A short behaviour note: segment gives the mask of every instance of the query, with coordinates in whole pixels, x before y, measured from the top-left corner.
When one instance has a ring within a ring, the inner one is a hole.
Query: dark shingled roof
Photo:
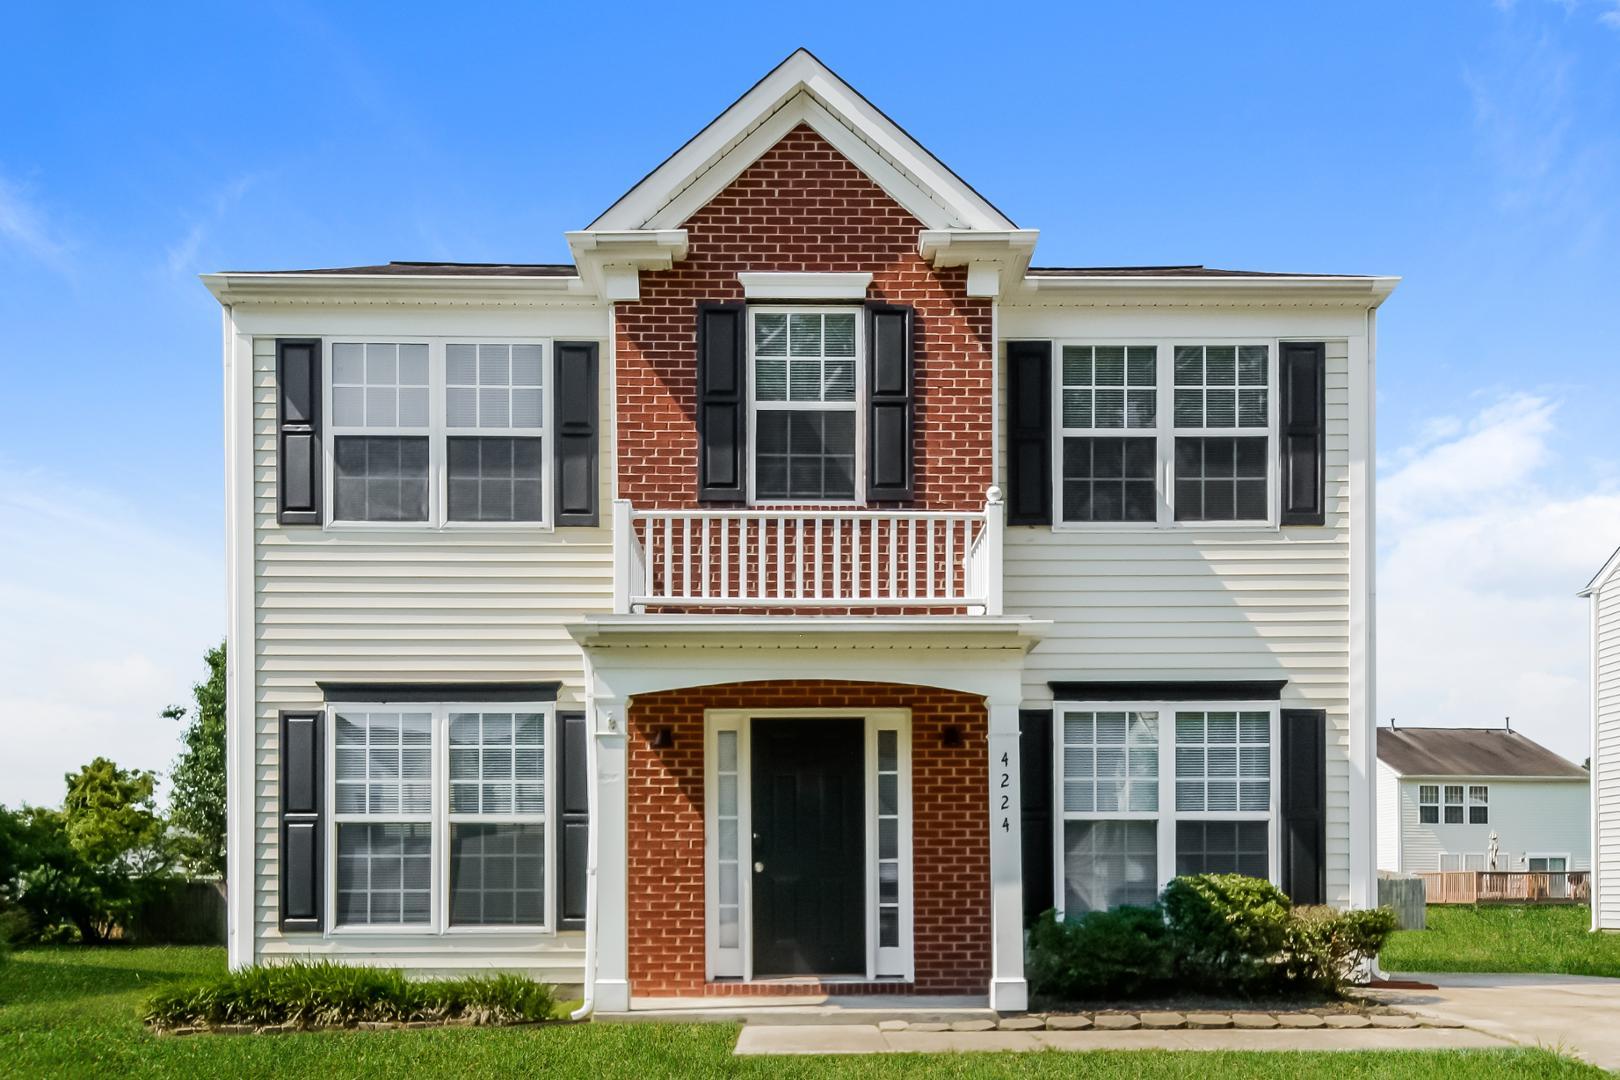
[[[1479,777],[1486,776],[1589,779],[1588,771],[1516,732],[1500,728],[1388,728],[1377,728],[1377,753],[1379,760],[1401,775]]]
[[[516,264],[391,261],[383,265],[267,271],[233,271],[233,273],[254,273],[330,275],[425,276],[556,277],[577,275],[577,269],[571,264]]]
[[[1305,274],[1222,269],[1191,264],[1187,265],[1076,267],[1029,267],[1029,276],[1096,277],[1222,277],[1241,278],[1264,277],[1325,277],[1353,279],[1365,275],[1321,274]]]

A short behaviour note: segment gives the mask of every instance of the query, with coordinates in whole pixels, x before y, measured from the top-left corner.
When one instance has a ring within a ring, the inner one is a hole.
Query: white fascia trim
[[[322,274],[316,275],[261,273],[218,273],[201,275],[201,281],[222,305],[245,303],[273,304],[278,303],[357,303],[538,305],[589,301],[595,298],[580,276],[487,276]]]
[[[661,271],[670,269],[688,254],[688,235],[684,229],[645,229],[590,232],[576,231],[566,233],[565,237],[586,284],[592,292],[609,301],[639,301],[639,274],[642,270]]]
[[[1620,548],[1617,548],[1603,566],[1582,591],[1576,595],[1583,597],[1591,596],[1601,590],[1608,581],[1610,577],[1620,570]]]
[[[674,637],[703,639],[703,644],[723,647],[734,645],[757,648],[806,648],[810,649],[928,647],[931,639],[944,648],[1015,648],[1021,651],[1031,649],[1052,623],[1025,617],[879,616],[772,616],[683,614],[590,617],[566,627],[571,637],[582,646],[634,645],[641,641],[659,640],[668,645]]]
[[[752,300],[791,299],[830,300],[860,300],[865,298],[873,276],[870,272],[741,272],[736,275],[743,288],[745,298]]]
[[[951,207],[958,226],[1009,229],[1015,226],[950,170],[810,54],[800,48],[591,223],[590,229],[625,229],[645,227],[670,218],[663,212],[684,192],[709,173],[756,129],[797,95],[812,94],[828,118],[867,145],[874,156],[880,156],[945,207]],[[759,156],[756,152],[737,172]],[[833,142],[828,131],[817,129]]]
[[[1244,306],[1285,302],[1371,308],[1381,306],[1402,279],[1391,276],[1356,278],[1304,276],[1274,277],[1222,277],[1176,276],[1145,278],[1138,276],[1061,276],[1024,277],[1022,287],[1027,294],[1044,295],[1052,302],[1099,306],[1173,304]]]
[[[1038,230],[982,230],[926,229],[919,234],[919,254],[936,268],[962,266],[968,267],[967,296],[998,299],[1003,291],[1023,279],[1031,261],[1038,237]]]

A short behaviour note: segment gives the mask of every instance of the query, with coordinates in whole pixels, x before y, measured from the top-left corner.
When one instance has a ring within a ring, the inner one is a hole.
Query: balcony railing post
[[[614,499],[612,506],[613,590],[613,614],[630,614],[630,598],[639,575],[634,574],[633,567],[639,547],[634,534],[631,502],[623,499]]]
[[[1003,531],[1005,514],[1001,488],[993,486],[988,490],[985,508],[985,534],[981,554],[982,579],[985,601],[985,616],[999,616],[1003,614],[1002,580],[1003,576]]]

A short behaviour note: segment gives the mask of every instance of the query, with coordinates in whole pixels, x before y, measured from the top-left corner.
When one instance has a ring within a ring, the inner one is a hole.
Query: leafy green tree
[[[51,937],[61,928],[72,925],[87,943],[102,940],[111,924],[103,883],[69,841],[62,811],[25,805],[15,811],[0,807],[0,915],[8,937]],[[20,912],[25,918],[26,928],[18,927],[15,915]]]
[[[183,749],[171,772],[170,820],[176,832],[175,846],[186,867],[194,874],[224,878],[226,870],[225,845],[226,834],[225,701],[226,650],[224,642],[204,654],[209,673],[205,681],[193,686],[194,707],[181,737]],[[181,706],[169,706],[162,714],[169,719],[187,721],[189,711]]]

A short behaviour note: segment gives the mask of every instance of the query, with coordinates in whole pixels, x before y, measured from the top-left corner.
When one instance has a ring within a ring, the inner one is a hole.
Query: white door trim
[[[706,709],[704,721],[704,886],[706,978],[753,979],[750,721],[755,718],[819,718],[854,717],[864,719],[865,898],[866,981],[889,978],[915,981],[914,929],[911,714],[909,709],[816,708]],[[885,730],[898,731],[898,851],[900,935],[898,947],[878,948],[878,732]],[[736,781],[738,932],[735,946],[720,947],[720,883],[722,862],[730,862],[720,850],[719,788],[722,777],[718,752],[722,733],[733,733],[738,751]]]

